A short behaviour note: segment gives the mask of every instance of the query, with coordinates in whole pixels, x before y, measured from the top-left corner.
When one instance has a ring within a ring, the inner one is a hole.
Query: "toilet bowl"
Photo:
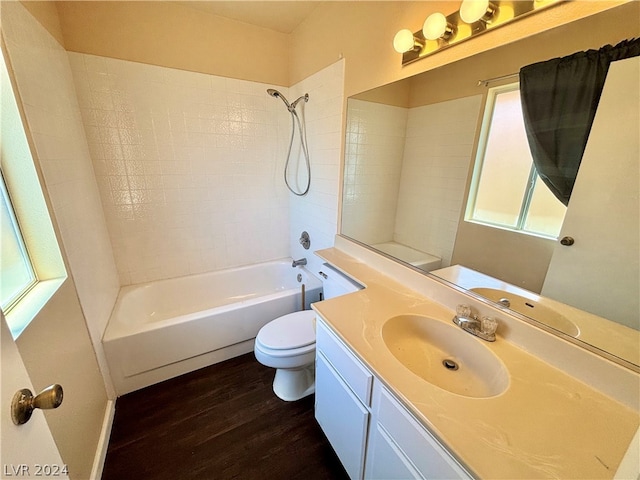
[[[294,401],[305,397],[315,392],[315,312],[308,310],[287,314],[277,318],[262,327],[256,336],[254,350],[255,357],[261,364],[276,369],[273,385],[274,393],[280,398],[286,401]],[[341,274],[325,263],[323,271],[319,272],[323,284],[324,300],[359,290],[361,286]]]
[[[280,398],[286,401],[295,401],[313,393],[315,389],[314,374],[313,370],[315,357],[315,313],[309,310],[287,314],[272,321],[261,328],[256,338],[254,352],[257,360],[263,365],[277,369],[274,380],[273,387],[274,393]]]

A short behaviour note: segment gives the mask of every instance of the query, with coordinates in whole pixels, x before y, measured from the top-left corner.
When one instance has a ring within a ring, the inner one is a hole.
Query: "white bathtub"
[[[253,350],[254,339],[261,327],[276,317],[302,309],[301,285],[305,286],[307,310],[310,303],[318,301],[322,286],[321,282],[302,267],[292,268],[290,258],[250,266],[124,287],[120,292],[103,338],[105,352],[116,391],[120,395]]]

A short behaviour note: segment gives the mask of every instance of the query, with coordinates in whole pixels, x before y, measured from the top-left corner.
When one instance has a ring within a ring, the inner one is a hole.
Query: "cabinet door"
[[[316,392],[315,417],[320,425],[351,479],[363,479],[364,457],[369,414],[367,410],[327,362],[322,354],[318,353],[316,361]]]
[[[374,412],[376,423],[382,426],[384,430],[392,440],[407,461],[413,465],[422,478],[433,479],[467,479],[471,478],[465,470],[434,438],[422,425],[417,422],[404,406],[399,403],[377,380],[374,385]]]
[[[398,480],[421,479],[423,478],[415,468],[410,463],[381,425],[377,424],[374,428],[372,425],[369,442],[365,472],[367,480]]]

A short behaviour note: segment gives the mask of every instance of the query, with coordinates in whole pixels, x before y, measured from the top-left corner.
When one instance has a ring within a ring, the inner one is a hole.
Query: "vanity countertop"
[[[412,290],[336,249],[326,249],[316,254],[367,287],[361,291],[314,304],[313,308],[341,338],[473,475],[479,478],[612,478],[640,424],[639,412],[622,404],[502,338],[498,329],[497,341],[486,344],[504,363],[510,375],[510,385],[502,394],[487,398],[475,398],[454,394],[426,382],[405,368],[385,346],[381,333],[385,320],[400,314],[416,314],[450,322],[454,312]]]

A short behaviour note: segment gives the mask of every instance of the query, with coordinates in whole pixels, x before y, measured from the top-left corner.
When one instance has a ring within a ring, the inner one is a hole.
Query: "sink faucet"
[[[477,329],[481,328],[481,321],[475,315],[471,317],[467,317],[461,316],[456,315],[454,322],[455,323],[462,328],[468,331],[472,329]]]
[[[495,333],[497,326],[497,320],[492,317],[484,317],[481,319],[473,312],[470,306],[466,305],[457,305],[456,314],[453,319],[453,323],[459,326],[464,330],[484,340],[492,342],[496,340]]]
[[[497,302],[503,305],[508,308],[511,306],[511,303],[509,299],[507,298],[499,298],[501,299]]]
[[[305,258],[301,258],[303,259],[295,260],[294,261],[293,260],[292,267],[303,266],[307,264],[307,259]]]

